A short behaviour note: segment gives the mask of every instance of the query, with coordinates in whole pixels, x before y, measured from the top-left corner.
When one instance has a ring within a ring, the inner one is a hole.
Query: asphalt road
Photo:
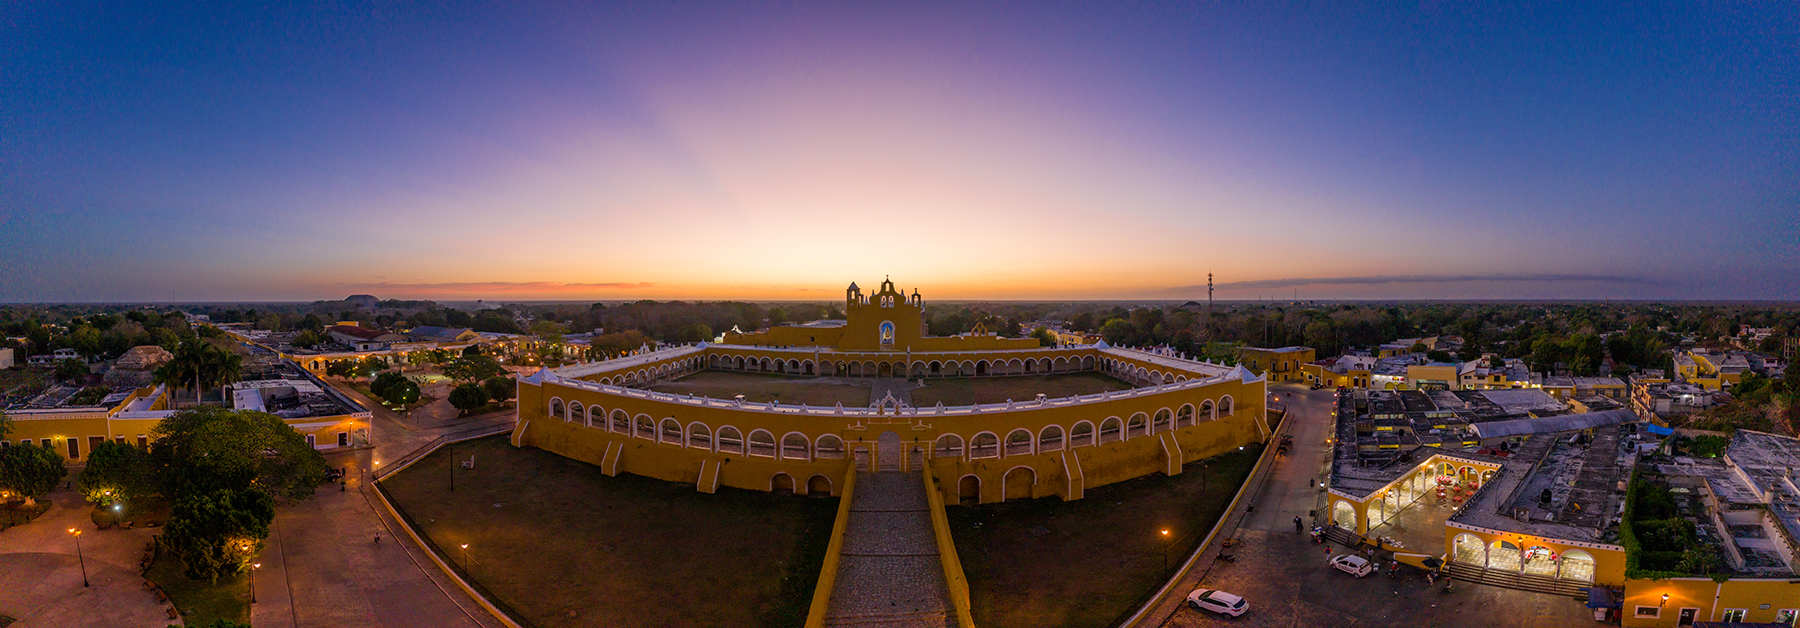
[[[1577,600],[1459,582],[1450,593],[1442,592],[1442,581],[1428,587],[1421,572],[1403,566],[1400,578],[1376,574],[1359,579],[1327,567],[1324,548],[1293,528],[1295,515],[1310,523],[1309,512],[1323,507],[1325,490],[1318,485],[1327,468],[1333,424],[1333,392],[1329,389],[1310,391],[1301,385],[1270,386],[1288,406],[1295,444],[1288,456],[1279,458],[1264,481],[1230,519],[1236,527],[1220,537],[1235,537],[1245,541],[1234,562],[1216,561],[1216,546],[1170,594],[1165,610],[1196,587],[1216,588],[1244,596],[1252,607],[1242,618],[1226,619],[1183,606],[1149,615],[1145,624],[1175,627],[1226,625],[1247,626],[1397,626],[1420,627],[1591,626],[1592,615]],[[1334,554],[1346,548],[1333,546]]]

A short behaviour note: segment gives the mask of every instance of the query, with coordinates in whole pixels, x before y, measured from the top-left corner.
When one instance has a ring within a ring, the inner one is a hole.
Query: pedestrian
[[[1365,547],[1364,549],[1365,557],[1373,563],[1374,550],[1373,547]]]
[[[1329,561],[1332,551],[1331,546],[1327,544],[1324,548],[1324,554]]]
[[[1296,533],[1301,533],[1303,530],[1303,524],[1302,520],[1299,516],[1295,516],[1293,520],[1294,526],[1296,530]]]
[[[1247,505],[1246,515],[1247,514],[1253,513],[1255,507],[1253,503]]]
[[[374,536],[374,543],[378,545],[380,545],[379,544],[381,540],[381,536],[378,532]]]

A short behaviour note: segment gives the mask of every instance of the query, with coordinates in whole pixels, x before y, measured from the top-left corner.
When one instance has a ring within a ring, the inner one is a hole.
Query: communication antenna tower
[[[1213,274],[1209,272],[1208,277],[1208,296],[1209,300],[1208,305],[1209,315],[1213,313],[1213,294],[1214,290],[1213,283]]]

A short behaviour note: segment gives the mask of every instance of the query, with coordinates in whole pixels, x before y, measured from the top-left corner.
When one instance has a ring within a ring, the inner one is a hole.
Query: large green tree
[[[148,494],[154,490],[147,454],[140,448],[129,444],[111,441],[102,441],[89,454],[85,467],[78,478],[78,485],[89,502],[104,503],[119,500],[128,500]]]
[[[513,379],[506,377],[492,377],[483,382],[482,387],[490,399],[497,403],[502,403],[512,398],[516,392],[516,384]]]
[[[35,446],[27,442],[15,447],[0,448],[0,487],[19,494],[25,498],[25,506],[35,506],[35,498],[51,491],[67,474],[66,459],[52,448]]]
[[[274,501],[268,494],[254,488],[246,488],[238,490],[218,490],[188,494],[176,501],[163,539],[187,567],[183,573],[190,579],[205,579],[216,583],[218,576],[239,573],[249,568],[250,561],[261,551],[274,515]]]
[[[498,362],[485,356],[476,356],[472,357],[461,357],[443,365],[442,369],[445,375],[459,382],[478,382],[493,377],[504,375],[506,371]]]
[[[451,391],[448,399],[452,406],[464,413],[481,407],[487,404],[489,396],[482,386],[471,383],[466,383],[458,386]]]
[[[256,411],[203,407],[177,411],[152,428],[151,466],[166,497],[177,498],[192,494],[207,494],[221,490],[257,489],[277,497],[305,500],[324,479],[326,468],[322,455],[306,443],[304,437],[274,415]]]

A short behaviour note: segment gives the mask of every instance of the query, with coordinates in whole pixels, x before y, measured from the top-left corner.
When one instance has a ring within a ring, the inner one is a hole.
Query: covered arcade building
[[[1269,439],[1271,427],[1265,412],[1266,380],[1245,369],[1105,345],[1042,347],[1036,339],[1003,338],[983,332],[936,338],[925,333],[922,297],[904,294],[886,280],[876,294],[866,296],[854,284],[846,291],[846,321],[784,326],[756,332],[727,334],[721,341],[642,352],[617,359],[542,371],[519,381],[520,420],[512,441],[596,464],[607,474],[628,473],[693,484],[704,493],[726,486],[765,491],[837,494],[847,475],[857,470],[921,470],[928,464],[947,503],[984,503],[1052,496],[1079,500],[1086,489],[1155,473],[1180,474],[1183,464]],[[891,378],[872,391],[944,380],[1093,372],[1116,378],[1126,388],[1050,399],[1044,395],[995,403],[915,407],[891,394],[861,404],[826,407],[658,392],[648,388],[704,370],[772,374],[790,378]]]

